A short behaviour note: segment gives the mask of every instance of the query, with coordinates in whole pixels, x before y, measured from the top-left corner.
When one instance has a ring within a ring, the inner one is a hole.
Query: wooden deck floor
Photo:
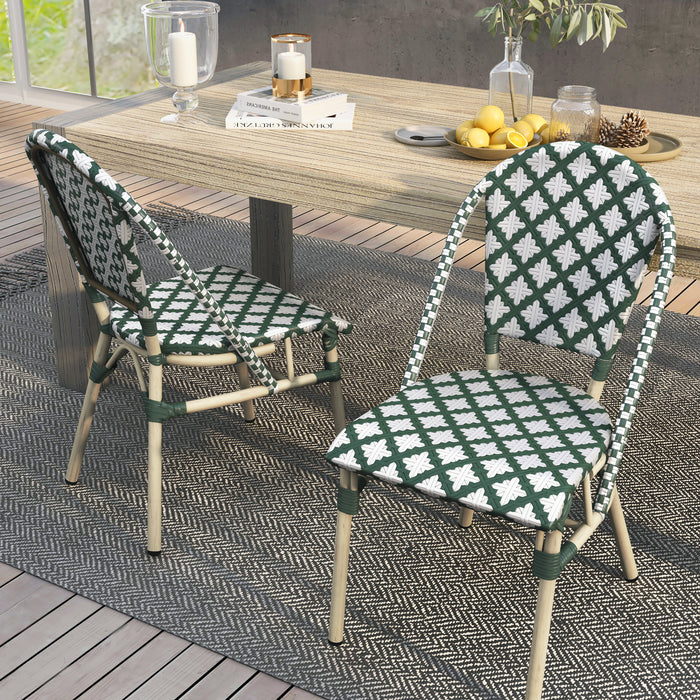
[[[317,696],[74,594],[0,562],[0,698],[10,700],[29,696],[54,700],[78,697],[102,700],[109,698],[231,698],[251,700],[310,700]],[[43,243],[36,180],[23,151],[23,141],[34,121],[55,113],[43,108],[0,102],[0,260]],[[440,254],[444,232],[436,233],[298,207],[293,210],[295,233],[340,241],[435,261]],[[245,220],[248,215],[248,198],[120,173],[112,173],[143,205],[156,203],[183,207],[211,215]],[[700,281],[686,278],[674,278],[667,309],[700,317]],[[483,270],[483,244],[466,240],[461,246],[457,266]],[[651,293],[652,274],[644,282],[639,299],[643,304]]]

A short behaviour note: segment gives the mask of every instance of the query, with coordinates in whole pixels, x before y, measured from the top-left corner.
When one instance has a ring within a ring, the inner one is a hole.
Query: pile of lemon
[[[456,129],[456,141],[462,145],[477,148],[500,149],[525,147],[532,142],[536,134],[540,134],[543,143],[548,143],[549,137],[549,125],[543,117],[537,114],[529,114],[518,120],[511,126],[505,126],[505,113],[496,105],[486,105],[479,110],[474,118],[463,121]]]

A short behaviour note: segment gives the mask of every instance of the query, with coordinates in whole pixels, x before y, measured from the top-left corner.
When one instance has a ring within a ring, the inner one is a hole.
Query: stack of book
[[[347,94],[314,88],[310,95],[301,100],[294,98],[282,98],[273,96],[272,87],[265,87],[239,93],[236,101],[226,118],[226,128],[261,128],[332,129],[351,130],[355,105],[347,102]]]

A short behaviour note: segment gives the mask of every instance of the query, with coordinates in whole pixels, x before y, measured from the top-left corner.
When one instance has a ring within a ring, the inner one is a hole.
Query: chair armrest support
[[[637,405],[662,314],[673,273],[676,243],[674,222],[669,210],[662,210],[659,215],[661,227],[661,255],[652,296],[641,337],[629,377],[613,435],[608,451],[608,460],[598,488],[594,509],[605,515],[610,504],[621,459],[631,424]]]
[[[409,358],[402,382],[401,390],[416,382],[419,374],[421,365],[427,350],[433,326],[437,316],[443,293],[447,284],[457,248],[468,220],[490,183],[486,177],[476,185],[463,202],[456,214],[449,230],[428,297],[416,337]]]

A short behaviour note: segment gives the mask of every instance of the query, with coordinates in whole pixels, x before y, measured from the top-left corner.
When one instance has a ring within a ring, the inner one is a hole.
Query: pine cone
[[[617,130],[617,147],[624,148],[636,147],[642,144],[646,137],[650,132],[645,118],[637,112],[630,111],[621,118],[620,124]]]
[[[604,116],[600,119],[599,134],[599,143],[609,147],[616,147],[618,142],[617,139],[618,125]]]

